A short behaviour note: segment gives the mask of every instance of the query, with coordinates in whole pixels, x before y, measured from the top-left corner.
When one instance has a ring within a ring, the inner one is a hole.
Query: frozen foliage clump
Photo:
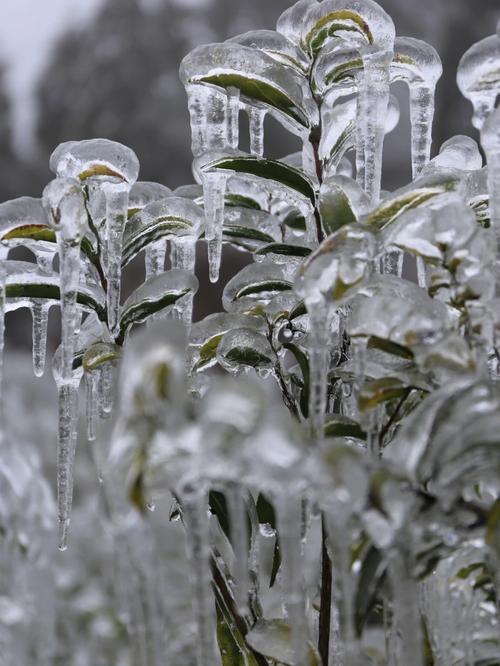
[[[60,549],[66,549],[71,512],[79,394],[84,383],[88,440],[97,438],[99,418],[109,417],[117,384],[117,405],[96,456],[110,552],[116,553],[117,594],[114,621],[130,640],[130,655],[113,652],[114,663],[150,666],[185,664],[235,666],[492,665],[500,663],[500,284],[498,276],[500,213],[500,40],[497,33],[469,49],[459,65],[458,84],[472,104],[487,163],[472,138],[451,137],[431,160],[434,90],[443,70],[435,49],[414,38],[397,37],[390,17],[373,0],[300,0],[279,18],[276,31],[260,30],[196,49],[181,63],[181,78],[188,94],[196,184],[173,192],[159,184],[138,182],[139,164],[131,149],[103,139],[63,143],[50,160],[56,176],[39,199],[23,198],[0,205],[0,330],[5,311],[28,306],[33,314],[33,360],[36,375],[43,374],[48,310],[54,305],[62,308],[61,344],[52,363],[59,396],[57,507],[52,509],[37,468],[26,466],[6,437],[0,479],[29,506],[27,523],[43,547],[51,513],[57,513]],[[165,497],[173,502],[170,517],[185,528],[193,604],[182,623],[174,619],[150,512]],[[254,260],[225,285],[222,311],[192,324],[196,244],[207,242],[210,280],[217,281],[224,242],[250,254]],[[403,80],[409,89],[413,183],[394,192],[381,192],[383,138],[398,123],[399,111],[389,86]],[[7,500],[1,507],[15,574],[41,580],[51,564],[41,546],[32,564],[18,547],[16,513]],[[278,160],[265,157],[269,115],[302,141],[303,150]],[[120,297],[122,271],[139,254],[144,253],[146,280],[125,300]],[[0,603],[13,627],[26,618],[24,590],[4,590]],[[33,639],[41,663],[50,663],[60,639],[54,620],[48,646]],[[29,663],[18,641],[6,642],[7,663]],[[36,263],[8,259],[9,250],[22,244],[34,253]],[[104,646],[90,641],[80,663],[99,663]],[[241,111],[248,116],[250,152],[240,148]],[[132,328],[150,318],[158,321],[129,341]],[[415,264],[418,282],[406,279]]]

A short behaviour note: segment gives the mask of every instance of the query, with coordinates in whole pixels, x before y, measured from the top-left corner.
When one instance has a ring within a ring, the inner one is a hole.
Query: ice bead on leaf
[[[391,80],[404,80],[409,88],[412,147],[412,169],[413,179],[417,177],[430,158],[432,142],[432,126],[434,111],[436,85],[442,74],[442,65],[439,56],[433,47],[423,41],[408,37],[399,37],[395,40],[393,61],[391,67]]]
[[[236,374],[254,369],[262,376],[266,376],[273,368],[275,361],[275,356],[269,342],[265,336],[252,330],[243,328],[234,329],[224,334],[217,349],[217,359],[220,365],[229,372]]]
[[[488,117],[495,107],[497,98],[500,93],[500,83],[498,77],[498,71],[500,67],[500,47],[497,35],[493,35],[474,44],[463,56],[458,66],[457,77],[458,86],[463,95],[472,103],[474,111],[472,121],[473,126],[480,130]]]
[[[496,109],[488,118],[483,127],[481,134],[481,142],[487,157],[488,173],[488,181],[489,199],[491,222],[497,236],[497,243],[500,238],[500,109]]]
[[[72,375],[72,367],[75,344],[75,333],[79,325],[79,311],[77,303],[77,296],[80,280],[80,271],[81,263],[80,246],[87,222],[87,217],[82,190],[78,181],[72,178],[56,178],[45,189],[43,195],[43,201],[52,224],[55,229],[58,242],[60,263],[61,315],[62,367],[63,378],[70,379]]]
[[[234,37],[227,41],[237,43],[247,47],[253,48],[263,52],[277,61],[284,66],[293,68],[302,74],[306,74],[309,68],[310,64],[309,60],[303,51],[283,35],[272,30],[255,30]]]

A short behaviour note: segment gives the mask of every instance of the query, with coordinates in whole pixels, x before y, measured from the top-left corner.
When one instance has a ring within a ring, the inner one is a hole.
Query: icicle
[[[101,418],[108,418],[112,410],[113,402],[114,376],[114,367],[112,363],[104,363],[100,368],[99,372],[98,383],[99,413]]]
[[[423,85],[418,86],[410,86],[410,102],[411,136],[412,176],[415,180],[430,159],[432,143],[432,127],[434,115],[435,101],[435,87],[430,87]]]
[[[78,384],[73,381],[61,381],[58,388],[59,402],[58,458],[57,463],[57,498],[59,533],[59,550],[67,550],[67,537],[72,506],[73,484],[73,471],[77,434]]]
[[[248,556],[249,548],[249,544],[247,524],[247,503],[245,498],[246,492],[239,484],[231,484],[227,489],[227,498],[230,515],[231,539],[235,557],[234,577],[235,585],[235,599],[239,614],[243,616],[248,614],[248,605],[250,584],[249,575],[249,560]]]
[[[258,108],[249,105],[247,108],[249,119],[250,147],[250,152],[255,155],[262,157],[264,153],[264,123],[266,115],[266,110]]]
[[[196,253],[196,237],[185,236],[172,240],[171,245],[172,268],[186,270],[195,273]],[[175,306],[175,309],[188,328],[190,327],[192,321],[193,305],[193,294],[189,294],[178,301]]]
[[[86,413],[87,435],[87,439],[93,442],[96,438],[96,426],[98,410],[97,400],[98,394],[98,373],[94,371],[90,371],[85,374],[86,390]]]
[[[227,92],[228,110],[228,117],[227,121],[228,127],[228,146],[237,150],[239,143],[239,120],[240,98],[240,91],[236,88],[229,88]]]
[[[327,393],[327,381],[329,366],[329,317],[325,304],[316,304],[308,306],[310,324],[309,339],[310,386],[309,407],[309,418],[311,433],[314,441],[318,443],[322,442],[324,438],[324,428]]]
[[[194,588],[193,593],[197,626],[197,666],[213,666],[220,663],[215,646],[214,602],[210,564],[210,547],[209,524],[207,514],[207,499],[205,493],[197,488],[188,490],[182,497],[182,504],[187,526],[187,536],[189,547]]]
[[[417,277],[418,286],[424,289],[427,289],[426,268],[425,263],[422,257],[417,257],[416,259]]]
[[[203,174],[203,187],[206,225],[205,236],[208,242],[209,275],[210,281],[214,283],[218,281],[222,252],[222,239],[225,204],[225,192],[228,176],[224,173],[214,171]]]
[[[336,634],[331,641],[334,663],[340,663],[344,666],[357,666],[360,662],[359,644],[356,638],[355,624],[354,589],[354,582],[350,562],[351,556],[349,542],[344,536],[349,529],[347,525],[336,522],[333,508],[328,523],[328,532],[332,542],[332,599],[337,611],[338,623],[334,629]]]
[[[80,243],[76,241],[59,238],[61,307],[61,335],[62,357],[62,377],[67,380],[71,379],[75,344],[75,333],[77,326],[78,308],[77,299],[80,271]]]
[[[488,179],[489,201],[491,224],[497,236],[497,243],[500,247],[500,108],[497,108],[488,118],[483,127],[481,135],[481,142],[486,154],[488,167]]]
[[[309,665],[308,652],[308,633],[306,615],[306,604],[303,575],[303,564],[301,554],[301,519],[302,507],[301,500],[294,495],[287,494],[278,496],[275,503],[278,513],[278,527],[282,560],[281,578],[283,582],[283,589],[287,616],[291,631],[292,648],[295,656],[294,662],[295,666],[305,666]]]
[[[145,255],[145,275],[146,279],[153,277],[165,271],[165,260],[167,245],[167,241],[163,239],[153,243],[146,248]]]
[[[46,355],[47,334],[47,330],[49,307],[42,300],[34,299],[32,307],[32,325],[33,329],[32,336],[32,347],[34,374],[38,377],[42,376],[44,371]]]
[[[186,89],[188,100],[188,107],[190,114],[190,118],[192,141],[191,149],[194,156],[202,155],[207,149],[206,135],[207,115],[207,97],[209,93],[209,89],[205,86],[201,85],[188,85]]]
[[[389,101],[389,71],[392,54],[385,52],[363,54],[363,72],[359,95],[361,99],[358,109],[358,119],[361,144],[364,150],[364,189],[373,204],[379,202],[382,168],[382,157],[385,132],[385,122]]]
[[[382,273],[388,275],[395,275],[401,278],[403,267],[404,253],[399,250],[391,250],[383,254],[382,261]]]
[[[122,241],[124,228],[128,213],[128,202],[130,187],[129,183],[110,184],[106,182],[104,189],[106,200],[106,215],[107,255],[106,274],[108,283],[107,290],[108,323],[112,333],[116,335],[119,325],[121,280]]]

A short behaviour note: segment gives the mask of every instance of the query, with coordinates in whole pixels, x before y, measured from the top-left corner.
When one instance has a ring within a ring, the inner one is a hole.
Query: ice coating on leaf
[[[48,232],[48,220],[40,198],[28,197],[21,197],[0,204],[0,237],[3,241],[7,241],[33,233],[38,233],[42,235]]]
[[[310,257],[305,262],[296,281],[295,289],[311,307],[317,307],[324,303],[333,305],[337,307],[350,299],[370,276],[371,270],[371,263],[375,255],[375,240],[371,232],[358,225],[348,225],[328,237]]]
[[[347,321],[347,330],[351,336],[379,337],[410,348],[437,340],[451,325],[450,315],[445,305],[430,298],[427,293],[411,282],[392,276],[382,276],[372,280],[370,284],[363,287],[353,301],[353,309]]]
[[[248,372],[254,368],[261,376],[265,376],[272,368],[274,363],[274,355],[269,342],[265,336],[250,329],[240,328],[236,328],[224,334],[217,348],[217,361],[226,371],[236,374],[244,371]]]
[[[82,181],[94,178],[98,178],[113,182],[124,181],[132,185],[137,179],[139,171],[139,162],[134,152],[129,148],[119,143],[105,139],[89,139],[81,141],[71,141],[60,145],[52,154],[50,161],[50,169],[60,177],[76,178]]]
[[[412,128],[412,170],[413,178],[417,177],[430,158],[432,142],[432,125],[434,113],[434,101],[436,84],[442,74],[442,65],[439,56],[433,47],[423,41],[408,37],[399,37],[395,40],[394,51],[394,57],[391,67],[391,76],[393,80],[401,79],[408,84],[410,97],[410,113]]]
[[[345,176],[334,176],[325,179],[321,186],[319,196],[319,206],[321,214],[323,227],[329,233],[333,233],[343,226],[357,221],[369,210],[369,202],[367,196],[357,182]]]
[[[457,77],[458,86],[463,95],[472,102],[474,111],[472,122],[473,126],[480,130],[488,117],[495,107],[497,97],[500,92],[500,50],[497,35],[493,35],[474,44],[463,56],[458,66]]]
[[[198,288],[198,280],[190,271],[173,269],[150,278],[145,282],[130,295],[121,308],[120,327],[120,333],[122,337],[133,324],[141,323],[153,314],[172,306],[179,300],[195,293]]]
[[[317,0],[300,0],[282,13],[278,19],[276,28],[278,33],[282,34],[290,41],[300,47],[301,42],[303,23],[304,18],[308,10],[317,4]]]
[[[266,262],[251,264],[243,269],[227,283],[223,293],[223,306],[227,312],[245,312],[258,305],[265,305],[278,294],[292,288],[293,280],[284,265]]]
[[[423,175],[427,175],[442,170],[458,168],[465,171],[475,171],[481,169],[483,165],[483,160],[477,142],[470,137],[458,135],[451,138],[442,144],[438,155],[431,160],[425,167],[423,171]]]
[[[490,201],[489,203],[490,207],[491,223],[497,235],[497,240],[500,236],[500,110],[496,109],[488,118],[483,127],[481,134],[481,141],[487,157],[488,169],[488,186]]]
[[[129,196],[129,215],[142,209],[147,205],[154,201],[165,198],[171,195],[172,191],[167,187],[159,183],[146,181],[137,181],[132,186]]]
[[[282,34],[271,30],[255,30],[234,37],[227,41],[233,42],[256,49],[265,53],[276,60],[281,64],[294,69],[301,73],[306,73],[309,68],[310,63],[304,52]]]
[[[296,128],[297,133],[311,124],[309,114],[314,112],[305,79],[294,70],[280,66],[275,60],[263,52],[234,42],[200,46],[186,56],[180,65],[180,79],[190,92],[195,85],[215,86],[223,89],[232,88],[239,89],[242,101],[255,105],[263,105],[270,108],[277,117],[284,117],[284,121]],[[202,133],[207,124],[206,115],[211,109],[192,103],[190,108],[195,127]],[[215,148],[214,144],[208,143],[205,149]],[[197,140],[196,145],[203,145]]]

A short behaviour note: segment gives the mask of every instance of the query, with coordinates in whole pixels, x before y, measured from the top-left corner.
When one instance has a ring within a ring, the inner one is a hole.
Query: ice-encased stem
[[[435,86],[421,85],[410,85],[409,91],[410,99],[411,142],[412,176],[415,180],[422,170],[430,160],[432,143],[432,127],[434,115],[435,103]]]
[[[326,304],[307,304],[310,329],[308,338],[310,374],[309,417],[311,436],[316,443],[321,443],[324,438],[324,429],[327,395],[327,381],[329,365],[329,318]]]
[[[362,151],[362,169],[365,191],[373,204],[377,203],[380,196],[383,148],[387,111],[389,102],[390,82],[389,72],[392,54],[387,52],[376,52],[363,55],[363,72],[360,83],[357,121],[358,125],[358,151]]]
[[[128,202],[130,187],[129,183],[119,183],[117,184],[107,184],[105,188],[106,208],[107,262],[106,268],[107,282],[107,303],[109,328],[113,334],[118,333],[120,310],[121,276],[122,244],[123,233],[128,213]]]
[[[231,484],[227,490],[227,494],[230,518],[231,534],[231,541],[235,557],[234,579],[235,583],[235,599],[237,608],[239,613],[244,616],[248,613],[248,605],[250,584],[249,573],[249,542],[246,494],[245,489],[238,484]]]
[[[182,498],[183,512],[186,520],[187,534],[193,584],[194,609],[197,627],[197,666],[212,666],[220,664],[220,659],[215,644],[215,603],[213,594],[210,561],[211,555],[209,525],[207,514],[207,498],[205,492],[197,488],[188,490]]]
[[[47,331],[49,307],[40,300],[34,299],[32,306],[32,350],[34,374],[38,377],[42,376],[45,368],[47,337]]]
[[[80,274],[80,240],[66,239],[59,237],[60,271],[61,311],[61,337],[62,359],[61,373],[64,380],[70,380],[72,376],[72,369],[75,344],[75,334],[78,324],[77,320],[79,315],[77,302]]]
[[[67,537],[71,513],[73,489],[73,472],[77,433],[78,383],[74,381],[61,381],[58,387],[59,409],[58,446],[57,469],[57,500],[59,535],[59,550],[65,550],[67,546]]]
[[[306,601],[303,576],[302,546],[301,531],[302,503],[296,495],[284,494],[277,496],[276,501],[278,516],[278,527],[280,538],[280,547],[282,555],[282,565],[281,574],[286,612],[291,631],[291,641],[295,666],[309,666],[308,628],[306,616]]]
[[[357,666],[360,660],[359,645],[356,636],[354,617],[355,613],[354,600],[354,582],[350,564],[351,555],[348,541],[346,542],[345,535],[348,531],[348,527],[335,521],[331,515],[328,520],[328,530],[332,543],[333,558],[332,565],[332,593],[333,601],[338,613],[338,637],[336,641],[330,640],[336,652],[332,655],[335,663],[340,663],[344,666]]]
[[[223,227],[225,204],[225,194],[228,175],[227,174],[215,171],[203,173],[203,187],[206,227],[205,230],[205,236],[208,242],[209,278],[213,283],[218,281],[222,251],[222,243]]]
[[[4,413],[3,415],[3,377],[4,355],[5,327],[6,297],[6,277],[7,273],[6,262],[8,254],[8,246],[0,240],[0,440],[3,432]]]
[[[262,157],[264,153],[264,125],[266,114],[266,110],[250,106],[248,108],[250,144],[250,150],[251,154]]]
[[[388,568],[393,596],[393,634],[396,663],[408,666],[423,666],[423,639],[421,625],[421,618],[418,603],[418,590],[413,571],[412,562],[412,556],[408,548],[408,544],[401,539],[399,544],[388,553]]]

